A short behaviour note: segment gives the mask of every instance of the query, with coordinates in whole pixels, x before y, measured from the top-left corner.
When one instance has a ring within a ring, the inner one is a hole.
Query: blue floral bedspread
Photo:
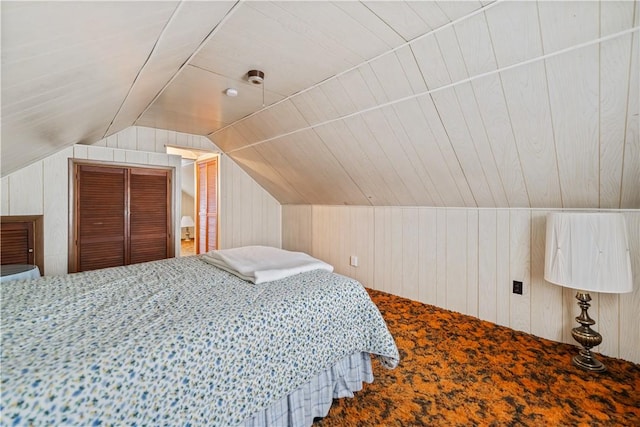
[[[193,256],[62,276],[2,284],[1,335],[1,422],[5,425],[116,425],[233,426],[304,384],[314,376],[348,354],[363,351],[378,355],[384,365],[392,369],[399,361],[398,351],[382,317],[364,289],[357,281],[339,275],[318,270],[259,285],[246,282]]]

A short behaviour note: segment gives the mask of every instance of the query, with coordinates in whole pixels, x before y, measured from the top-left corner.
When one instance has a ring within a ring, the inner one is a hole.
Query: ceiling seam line
[[[451,152],[457,163],[460,172],[455,171],[449,166],[449,162],[445,159],[445,163],[450,174],[454,184],[460,195],[460,199],[467,207],[468,203],[465,196],[465,193],[458,182],[458,177],[460,173],[467,186],[467,191],[471,196],[476,207],[478,206],[478,202],[469,182],[467,175],[461,161],[455,146],[454,145],[446,125],[442,119],[438,105],[432,94],[429,94],[429,99],[433,105],[433,109],[438,117],[438,121],[444,133],[447,137],[443,144],[448,144],[451,150]],[[437,37],[434,38],[437,48],[438,46],[438,52],[444,63],[444,67],[447,71],[447,75],[449,76],[449,80],[452,81],[451,75],[451,71],[448,66],[442,51],[442,47]],[[452,28],[453,34],[456,38],[456,43],[460,50],[460,44],[458,41],[455,28]],[[460,107],[460,102],[454,87],[454,95],[458,103],[458,107]],[[465,71],[469,76],[469,73],[466,68],[466,63],[465,66]],[[439,141],[437,142],[438,146],[442,152]],[[464,115],[460,108],[460,114],[462,114],[464,120]],[[463,55],[461,49],[460,54]],[[421,68],[419,64],[417,68]],[[424,75],[420,70],[420,74]],[[463,64],[464,62],[464,56],[463,58]]]
[[[418,160],[424,170],[425,166],[420,155],[418,155],[413,141],[409,138],[404,125],[398,115],[395,104],[393,107],[389,109],[393,113],[403,132],[405,138],[399,138],[405,140],[411,147],[418,158]],[[424,180],[412,162],[412,157],[408,154],[404,144],[400,143],[403,152],[409,161],[415,173],[419,178],[425,192],[428,194],[431,204],[435,204],[433,195],[429,190],[429,186],[425,184]],[[420,69],[412,48],[409,45],[409,51],[421,77],[425,88],[429,88]],[[396,53],[396,58],[405,76],[408,77],[408,74],[403,63]],[[372,69],[374,76],[382,88],[382,84],[375,71]],[[427,172],[428,178],[435,191],[435,186],[428,171]],[[393,134],[397,136],[397,132],[394,130],[396,126],[390,126]],[[415,93],[412,85],[410,81],[408,81],[411,91]],[[385,117],[388,117],[388,113],[382,112]],[[365,84],[369,87],[368,83],[365,79]],[[441,196],[437,194],[438,197],[441,201]]]
[[[486,186],[495,206],[496,202],[496,198],[491,187],[490,181],[488,177],[476,143],[474,139],[473,134],[469,125],[469,121],[467,116],[462,108],[462,105],[458,91],[454,89],[453,93],[458,104],[459,110],[466,128],[471,145],[479,164],[480,169],[485,180]],[[465,73],[469,76],[468,68],[457,33],[453,27],[453,33],[456,43],[461,55]],[[473,96],[473,100],[477,102],[475,92],[472,84],[469,81],[469,87]],[[474,193],[473,195],[473,188],[467,179],[467,183],[476,203],[478,206],[478,202]],[[465,180],[467,178],[461,163],[458,158]],[[490,143],[489,146],[490,151],[493,158],[493,153]],[[482,123],[482,119],[479,109],[478,112]],[[455,153],[456,151],[452,142],[452,150],[453,148]],[[458,157],[456,152],[456,159]]]
[[[431,102],[433,103],[434,109],[440,123],[441,124],[450,146],[463,178],[467,185],[467,189],[473,200],[475,207],[479,206],[476,196],[473,191],[461,162],[454,146],[450,135],[448,130],[443,121],[442,116],[434,99],[431,96]],[[463,203],[467,203],[464,193],[460,188],[457,181],[454,176],[454,183],[458,189]],[[457,100],[457,94],[456,97]]]
[[[305,93],[326,82],[335,79],[356,69],[366,64],[369,64],[389,54],[401,49],[430,35],[433,35],[456,24],[483,12],[507,0],[496,0],[496,1],[480,8],[464,16],[449,22],[439,27],[403,43],[398,46],[386,51],[341,72],[327,78],[313,85],[259,110],[249,115],[244,117],[233,123],[217,130],[208,135],[213,135],[240,121],[245,120],[259,113],[264,110],[271,108],[298,95]]]
[[[349,171],[338,158],[334,153],[328,146],[320,134],[314,129],[313,131],[316,136],[321,143],[330,155],[337,162],[354,185],[362,195],[365,200],[371,205],[372,205],[371,201],[358,183],[353,177]]]
[[[559,190],[560,206],[564,208],[564,204],[562,186],[562,179],[559,162],[558,151],[558,145],[555,130],[556,126],[554,125],[553,110],[551,99],[547,63],[546,58],[542,64],[544,71],[544,80],[546,88],[546,99],[549,110],[549,117],[551,128],[555,160],[555,169],[557,174],[557,178]],[[543,30],[541,26],[540,18],[539,3],[536,4],[536,9],[538,17],[538,27],[541,45],[543,52],[545,48],[544,43]]]
[[[522,179],[527,199],[528,207],[531,207],[531,199],[526,179],[525,179],[520,150],[514,129],[510,110],[505,90],[502,76],[499,73],[497,77],[499,81],[501,93],[501,99],[504,100],[505,109],[509,122],[509,127],[518,160],[519,169],[519,173]],[[487,29],[490,41],[491,41],[491,47],[496,64],[498,64],[498,59],[495,50],[495,46],[493,40],[493,36],[491,31],[491,27],[487,24]],[[507,195],[508,201],[510,202],[511,192],[507,193],[505,188],[505,192]],[[510,209],[513,207],[510,203]]]
[[[554,52],[494,70],[476,75],[468,78],[433,89],[414,94],[401,98],[351,113],[342,116],[317,123],[304,128],[301,128],[268,138],[228,151],[230,153],[255,146],[266,142],[324,125],[352,117],[371,111],[413,99],[428,95],[479,79],[485,77],[496,74],[522,66],[527,65],[579,49],[639,31],[640,25],[605,37],[596,39]],[[217,133],[239,122],[239,120],[211,134],[207,135],[213,137]],[[243,120],[263,111],[264,109],[246,117]],[[281,101],[279,102],[287,101],[290,97]]]
[[[411,191],[411,186],[407,184],[406,179],[398,170],[396,167],[391,164],[391,156],[384,147],[382,142],[379,137],[372,130],[371,132],[371,127],[366,119],[363,116],[362,121],[366,126],[373,139],[376,143],[380,151],[384,155],[385,163],[403,186],[405,191],[404,193],[411,198],[411,203],[417,204],[417,201]],[[382,120],[393,134],[393,132],[384,113],[384,111],[380,111],[381,116],[381,122]]]
[[[184,3],[185,2],[181,1],[176,7],[157,38],[154,43],[147,57],[137,73],[128,91],[111,121],[101,139],[104,139],[108,134],[130,96],[140,77],[154,55],[160,43],[174,19],[178,14]]]
[[[427,113],[424,108],[424,104],[417,100],[418,106],[430,134],[437,150],[441,157],[444,161],[444,165],[451,179],[451,181],[458,191],[459,200],[464,202],[464,199],[458,188],[455,180],[455,176],[449,165],[449,162],[446,161],[446,156],[442,149],[441,145],[436,136],[427,116]],[[447,203],[440,193],[436,186],[436,191],[437,191],[441,199],[442,204],[441,207],[447,206]],[[429,98],[429,100],[433,106],[433,99]],[[433,182],[435,187],[435,180],[434,182]],[[434,107],[435,110],[435,104]]]
[[[366,4],[362,1],[358,1],[368,10],[382,22],[392,31],[404,41],[403,45],[409,41],[402,35],[385,20],[381,17],[375,12]]]
[[[435,185],[428,170],[424,164],[421,157],[418,153],[413,142],[407,133],[404,123],[401,120],[395,107],[387,113],[383,112],[386,118],[391,114],[393,114],[395,121],[399,126],[398,132],[395,131],[396,127],[390,125],[392,133],[397,136],[401,130],[403,137],[399,137],[400,140],[404,140],[410,147],[416,156],[411,156],[407,151],[404,144],[400,142],[400,147],[405,155],[414,172],[418,177],[423,189],[427,194],[431,200],[431,204],[435,204],[433,195],[430,190],[431,187],[436,190]],[[431,185],[426,184],[423,178],[420,174],[420,170],[424,170]],[[417,162],[421,168],[416,168],[413,160],[417,158]],[[437,194],[437,195],[441,202],[441,196]]]
[[[301,193],[293,184],[289,179],[281,173],[280,168],[276,168],[270,165],[269,166],[274,172],[275,170],[276,175],[280,177],[289,187],[291,189],[300,197],[300,199],[304,200],[306,204],[309,204],[307,195]],[[254,150],[257,155],[264,161],[264,164],[268,164],[266,161],[265,156],[259,150]],[[230,156],[228,157],[235,162],[243,171],[248,174],[240,165],[239,161]]]
[[[238,0],[227,12],[225,15],[201,42],[191,55],[186,59],[176,72],[148,104],[144,110],[137,117],[134,122],[135,125],[155,102],[181,73],[189,63],[203,48],[211,38],[212,38],[234,13],[238,9],[238,5],[242,3],[245,0]]]
[[[622,209],[624,175],[625,157],[627,142],[627,137],[629,114],[630,92],[633,73],[633,57],[634,45],[640,42],[638,33],[637,35],[632,36],[630,44],[629,70],[629,74],[627,86],[627,95],[625,113],[623,145],[622,153],[620,178],[618,208]],[[638,2],[634,2],[634,22],[638,16],[637,12]],[[640,22],[635,22],[636,24],[640,24]]]
[[[364,158],[372,165],[375,164],[368,152],[363,147],[362,142],[360,138],[356,136],[349,123],[345,123],[343,124],[346,131],[350,135],[350,139],[355,142],[356,146],[361,150]],[[385,189],[385,199],[389,200],[388,196],[390,195],[394,202],[399,205],[399,201],[396,197],[395,193],[386,180],[382,179],[382,183]],[[372,206],[373,206],[373,202],[370,197],[371,191],[366,195]],[[373,173],[379,175],[379,168],[374,168],[375,172]]]
[[[310,129],[316,136],[321,143],[325,148],[330,155],[335,159],[346,174],[355,186],[362,194],[365,200],[366,200],[371,204],[370,200],[369,200],[364,192],[345,167],[339,160],[335,155],[331,149],[326,145],[326,143],[319,133],[314,129]],[[295,109],[300,115],[306,123],[310,123],[304,116],[297,105],[292,102],[292,104]]]
[[[602,208],[602,130],[602,61],[602,43],[598,47],[598,57],[597,61],[598,65],[597,73],[598,79],[598,123],[597,121],[598,129],[597,139],[598,147],[598,151],[597,155],[598,163],[598,180],[597,184],[598,202],[598,208]],[[598,2],[598,34],[602,36],[602,4]],[[623,152],[624,150],[624,140],[623,142]],[[631,56],[629,58],[631,62]]]
[[[470,84],[474,99],[473,100],[476,106],[482,124],[483,132],[487,140],[492,159],[500,182],[500,185],[508,206],[511,207],[511,201],[505,187],[503,178],[493,149],[493,145],[487,129],[487,124],[485,123],[485,119],[482,114],[475,88],[474,88],[473,84]],[[491,42],[491,52],[497,67],[498,62],[496,57],[492,38],[491,40],[490,28],[485,15],[485,23],[488,35]],[[463,61],[468,72],[466,61],[463,55]],[[454,31],[456,35],[456,39],[459,43],[457,32]],[[491,190],[491,186],[489,186],[490,192]],[[480,159],[479,153],[478,156]]]

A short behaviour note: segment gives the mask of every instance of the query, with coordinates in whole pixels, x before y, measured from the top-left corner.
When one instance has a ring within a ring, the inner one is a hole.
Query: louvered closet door
[[[198,211],[197,253],[204,253],[208,251],[217,249],[217,193],[218,161],[217,159],[208,160],[197,163],[197,171],[198,190],[197,199]]]
[[[167,258],[170,236],[170,208],[169,191],[170,177],[168,171],[148,169],[131,169],[130,182],[130,263],[137,263]]]
[[[126,210],[127,169],[121,168],[101,167],[85,165],[80,165],[77,170],[77,234],[78,238],[77,247],[78,254],[77,271],[84,271],[114,266],[125,265],[127,256],[126,249],[127,236],[126,231]]]
[[[166,169],[139,168],[78,164],[76,168],[76,178],[74,198],[76,216],[73,221],[74,236],[71,243],[70,272],[83,271],[162,259],[173,256],[172,230],[171,171]]]

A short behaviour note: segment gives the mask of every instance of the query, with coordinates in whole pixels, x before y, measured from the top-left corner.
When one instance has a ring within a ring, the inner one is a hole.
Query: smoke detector
[[[259,70],[249,70],[247,74],[248,81],[254,84],[259,85],[263,83],[264,79],[264,72],[263,72]]]

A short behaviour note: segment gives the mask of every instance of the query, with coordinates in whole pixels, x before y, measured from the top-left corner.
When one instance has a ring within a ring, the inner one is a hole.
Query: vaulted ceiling
[[[283,204],[325,204],[423,206],[584,208],[640,208],[639,76],[640,8],[637,1],[396,1],[84,2],[2,2],[2,176],[70,145],[93,143],[134,124],[207,136]],[[264,85],[249,84],[245,74],[253,68],[265,72]],[[223,94],[229,86],[239,90],[236,98]]]

